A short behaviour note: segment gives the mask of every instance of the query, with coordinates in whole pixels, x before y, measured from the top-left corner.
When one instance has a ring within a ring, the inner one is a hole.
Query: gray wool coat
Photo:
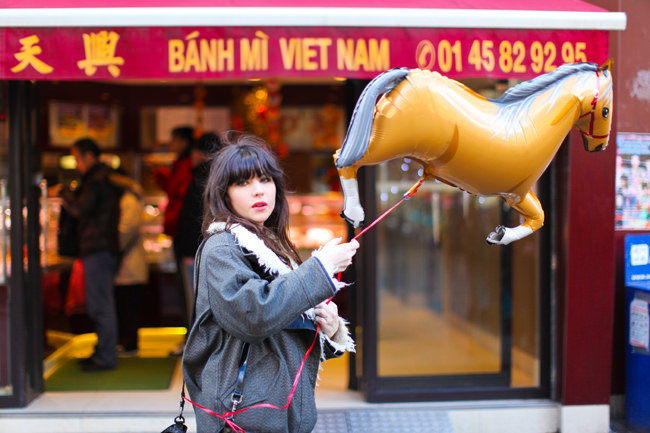
[[[239,245],[235,236],[229,232],[217,232],[205,242],[200,263],[195,321],[188,336],[183,358],[183,374],[191,400],[220,414],[232,410],[231,398],[239,368],[239,360],[244,342],[250,343],[242,401],[237,410],[261,403],[268,403],[281,408],[285,405],[302,359],[315,337],[315,327],[311,321],[300,320],[302,313],[335,295],[335,285],[318,258],[312,257],[291,272],[278,274],[260,265],[259,256]],[[312,432],[317,416],[314,393],[321,354],[321,346],[317,341],[306,363],[289,409],[257,408],[235,415],[233,421],[248,433],[293,433]],[[224,426],[222,420],[195,407],[198,433],[216,433]],[[340,352],[325,343],[323,357],[341,356]]]

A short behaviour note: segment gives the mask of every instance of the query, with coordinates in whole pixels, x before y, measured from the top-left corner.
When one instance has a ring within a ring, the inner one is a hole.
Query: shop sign
[[[629,235],[625,237],[625,282],[626,286],[641,288],[650,288],[650,235]]]
[[[237,79],[287,77],[303,77],[307,78],[338,77],[368,79],[387,69],[398,67],[431,69],[453,78],[474,77],[512,78],[527,79],[551,71],[561,64],[578,61],[603,63],[607,60],[608,32],[593,30],[535,30],[467,29],[288,27],[202,27],[198,28],[162,27],[94,28],[1,28],[0,79],[72,80],[195,79]]]

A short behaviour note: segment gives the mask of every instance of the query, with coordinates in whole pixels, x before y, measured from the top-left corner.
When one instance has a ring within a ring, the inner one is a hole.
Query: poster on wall
[[[344,113],[342,108],[328,104],[321,107],[305,107],[289,108],[283,107],[281,111],[283,126],[282,130],[283,138],[291,150],[313,151],[317,150],[332,152],[340,146],[345,136]]]
[[[650,230],[650,134],[642,133],[618,133],[617,138],[616,177],[616,208],[615,229],[620,230]]]
[[[165,106],[156,109],[156,124],[154,150],[159,150],[158,147],[168,144],[171,138],[171,133],[174,128],[181,126],[191,126],[196,128],[198,123],[201,122],[201,127],[204,132],[214,132],[218,134],[222,134],[230,129],[230,109],[226,107],[206,107],[200,114],[194,106]]]
[[[115,149],[118,145],[117,138],[119,130],[119,109],[113,106],[97,104],[51,101],[49,105],[49,132],[51,145],[55,147],[70,147],[79,139],[87,137],[95,140],[101,149]]]
[[[629,344],[636,350],[647,353],[647,352],[650,347],[650,317],[648,313],[648,302],[644,299],[634,298],[630,305]]]

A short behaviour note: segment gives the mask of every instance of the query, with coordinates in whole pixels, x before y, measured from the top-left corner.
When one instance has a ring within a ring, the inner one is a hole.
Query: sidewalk
[[[314,433],[392,433],[396,431],[412,433],[549,433],[561,431],[565,433],[636,433],[618,429],[609,431],[609,405],[563,407],[557,403],[547,400],[491,400],[452,402],[394,403],[367,403],[360,392],[347,390],[347,358],[328,360],[320,372],[320,380],[316,390],[316,401],[319,417]],[[41,395],[24,408],[12,409],[0,409],[0,432],[53,433],[145,433],[160,432],[172,423],[178,412],[182,382],[180,361],[176,366],[168,389],[160,391],[118,391],[48,392]],[[163,346],[163,354],[177,346],[182,336],[173,333],[157,334],[152,332],[140,352],[154,354]],[[84,357],[94,342],[85,335],[82,339],[84,348],[72,347],[60,351],[57,356]],[[193,409],[187,403],[184,414],[189,433],[197,433]],[[46,361],[46,369],[56,362],[56,355]],[[175,338],[162,344],[160,340],[170,335]]]
[[[615,420],[611,420],[610,427],[610,433],[637,433],[637,431],[629,429],[625,426],[624,420],[617,419]]]
[[[547,401],[487,401],[431,403],[397,403],[375,404],[365,402],[361,393],[341,389],[340,379],[328,380],[327,374],[336,374],[336,364],[326,367],[322,374],[322,383],[329,383],[329,387],[324,385],[317,387],[315,396],[320,417],[314,433],[392,433],[396,431],[426,433],[546,433],[557,431],[559,408],[556,403]],[[96,392],[50,392],[42,394],[25,408],[0,410],[0,432],[51,433],[158,433],[171,424],[178,411],[182,381],[179,362],[169,389],[164,391]],[[192,407],[186,406],[184,414],[189,433],[197,433]]]

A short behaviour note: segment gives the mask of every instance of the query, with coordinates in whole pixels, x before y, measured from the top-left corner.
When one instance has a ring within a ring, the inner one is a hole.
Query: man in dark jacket
[[[202,135],[191,147],[190,157],[192,164],[192,179],[185,195],[179,216],[176,240],[182,263],[181,272],[184,282],[183,286],[185,294],[187,314],[188,319],[191,320],[193,301],[193,278],[194,258],[203,236],[201,230],[203,211],[203,195],[210,168],[210,157],[224,146],[218,134],[210,132]]]
[[[109,176],[114,170],[99,161],[100,149],[93,140],[86,138],[74,143],[71,152],[77,163],[77,168],[82,176],[79,188],[74,192],[64,190],[61,194],[65,206],[69,213],[78,218],[79,255],[83,263],[86,301],[89,316],[95,325],[98,341],[92,357],[79,361],[82,369],[88,372],[112,369],[117,366],[117,326],[113,283],[118,264],[119,244],[118,226],[120,213],[119,202],[121,190],[109,181]]]

